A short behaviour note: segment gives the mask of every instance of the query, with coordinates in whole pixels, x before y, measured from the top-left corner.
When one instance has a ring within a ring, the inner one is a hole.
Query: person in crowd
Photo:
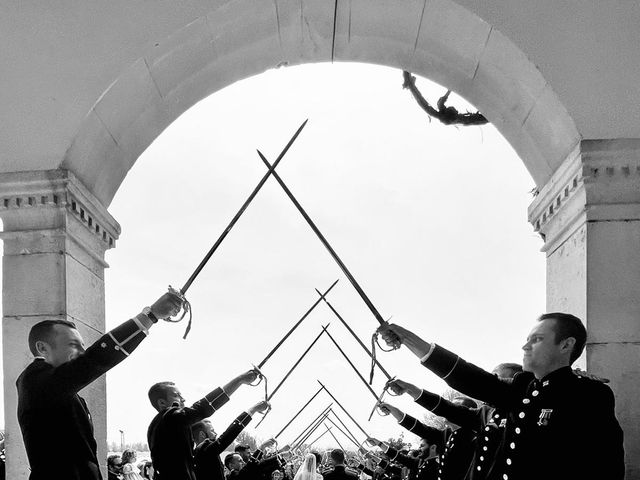
[[[141,475],[143,479],[152,480],[153,480],[154,476],[154,474],[153,465],[151,461],[147,460],[142,462],[139,465],[140,475]]]
[[[232,394],[242,385],[251,385],[258,377],[259,373],[255,370],[251,370],[238,376],[222,387],[218,387],[196,402],[190,407],[185,407],[185,401],[176,385],[172,382],[160,382],[153,385],[147,393],[151,404],[158,412],[149,426],[147,434],[156,480],[196,480],[194,460],[194,445],[191,429],[192,425],[210,416],[227,402]]]
[[[224,468],[219,456],[237,437],[241,432],[250,422],[255,413],[261,413],[265,411],[270,407],[267,401],[261,401],[246,411],[240,414],[228,428],[218,437],[212,426],[211,422],[207,419],[203,420],[192,425],[192,434],[197,446],[194,453],[195,471],[198,480],[224,480]]]
[[[135,451],[130,449],[125,449],[122,454],[122,470],[123,480],[142,480],[142,477],[138,468],[135,463],[137,459],[137,455]]]
[[[342,449],[332,449],[329,455],[329,461],[333,468],[330,472],[323,474],[323,478],[326,480],[356,480],[359,476],[347,470],[345,466],[345,455]]]
[[[440,476],[439,470],[441,465],[440,460],[440,455],[444,442],[445,432],[425,425],[420,423],[420,427],[413,426],[412,433],[422,436],[420,444],[420,454],[417,458],[402,452],[394,448],[390,444],[381,441],[373,437],[369,437],[366,441],[372,445],[380,447],[388,459],[389,463],[396,463],[409,469],[410,474],[410,478],[420,480],[428,480],[436,478]],[[391,473],[398,474],[397,469],[389,470],[389,467],[383,468]],[[411,416],[411,423],[418,421]],[[383,408],[388,409],[389,405],[385,403]],[[398,410],[392,406],[390,410]]]
[[[112,454],[107,457],[107,466],[108,480],[122,480],[122,463],[121,456],[116,454]]]
[[[577,375],[570,367],[582,354],[587,338],[587,331],[579,318],[569,314],[557,312],[540,315],[523,345],[523,372],[515,375],[512,381],[505,381],[467,362],[439,345],[427,342],[414,333],[397,325],[384,325],[380,329],[385,341],[390,344],[402,344],[418,357],[423,365],[445,380],[452,388],[505,412],[503,434],[499,450],[486,466],[486,479],[557,480],[568,478],[622,480],[625,472],[624,459],[623,434],[615,414],[615,401],[612,391],[602,382]],[[593,450],[593,438],[598,438],[599,451],[585,462],[584,453]]]
[[[451,478],[474,480],[482,480],[487,473],[487,469],[483,467],[493,459],[500,446],[502,437],[501,430],[507,424],[499,419],[505,415],[489,405],[482,405],[476,408],[476,403],[471,404],[457,401],[458,396],[453,402],[400,379],[396,379],[388,384],[390,388],[396,394],[407,393],[420,405],[438,416],[445,418],[449,425],[453,425],[455,429],[447,441],[439,470],[439,475],[442,479]],[[511,381],[515,374],[522,371],[522,366],[512,363],[503,363],[494,368],[493,374],[506,381]],[[399,424],[413,426],[413,420],[402,418]],[[393,416],[398,419],[398,413]]]
[[[224,464],[228,471],[227,479],[238,479],[242,478],[240,474],[241,471],[245,465],[245,463],[239,453],[231,453],[226,456],[224,460]]]
[[[184,302],[179,295],[169,292],[132,319],[125,322],[101,337],[86,349],[83,338],[73,322],[61,319],[49,319],[36,323],[31,329],[28,336],[28,345],[34,359],[19,376],[16,382],[18,393],[18,418],[31,470],[30,480],[58,478],[69,480],[100,480],[101,476],[91,416],[86,403],[78,392],[103,375],[130,355],[148,334],[150,328],[161,318],[166,318],[178,313]],[[59,452],[51,446],[50,435],[42,435],[43,431],[56,433],[56,444],[63,445],[74,453],[67,461],[59,462]]]

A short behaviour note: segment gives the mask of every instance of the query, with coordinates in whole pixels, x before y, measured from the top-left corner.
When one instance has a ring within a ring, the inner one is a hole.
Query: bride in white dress
[[[306,455],[306,456],[304,461],[298,470],[295,476],[294,480],[322,480],[322,475],[316,472],[316,458],[314,454],[310,453]]]

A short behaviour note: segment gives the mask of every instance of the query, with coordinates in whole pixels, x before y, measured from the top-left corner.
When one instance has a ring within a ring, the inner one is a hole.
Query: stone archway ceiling
[[[467,9],[450,0],[338,0],[338,4],[324,0],[234,0],[211,2],[192,8],[193,17],[181,10],[177,20],[169,17],[167,7],[148,12],[145,21],[153,34],[131,33],[135,16],[123,25],[135,47],[125,53],[129,61],[122,69],[110,64],[115,79],[103,88],[89,105],[90,94],[57,113],[65,119],[75,119],[54,143],[51,155],[62,145],[62,161],[48,168],[65,168],[73,171],[104,204],[108,205],[129,170],[146,147],[175,119],[199,100],[234,82],[272,68],[315,62],[338,61],[371,63],[406,69],[449,87],[478,107],[501,132],[519,154],[537,184],[542,186],[579,142],[580,136],[573,121],[549,84],[531,61],[506,36]],[[96,84],[93,77],[102,65],[88,65],[84,71],[88,84]],[[127,8],[115,15],[113,11],[103,21],[126,21]],[[117,53],[104,51],[105,61]],[[153,18],[166,22],[152,26]],[[87,109],[80,115],[84,103]]]

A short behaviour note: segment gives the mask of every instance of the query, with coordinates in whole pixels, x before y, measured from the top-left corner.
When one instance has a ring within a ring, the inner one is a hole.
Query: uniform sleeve
[[[219,455],[229,446],[230,446],[237,437],[250,422],[252,418],[247,412],[242,412],[233,422],[216,440],[211,442],[204,447],[203,448],[207,455]]]
[[[590,399],[584,398],[588,407],[587,413],[589,417],[585,421],[589,424],[590,436],[598,440],[598,455],[591,456],[591,469],[594,478],[606,478],[612,480],[623,480],[625,476],[625,460],[623,432],[615,415],[615,401],[613,393],[607,385],[597,384]]]
[[[415,402],[438,416],[446,418],[450,422],[460,427],[467,428],[477,431],[482,428],[482,422],[483,416],[479,409],[474,409],[460,405],[455,404],[433,393],[423,390],[421,394]]]
[[[467,395],[499,408],[506,408],[514,401],[514,387],[512,383],[503,381],[496,376],[462,359],[458,356],[440,346],[436,345],[432,352],[422,364],[445,381],[450,387]]]
[[[208,394],[203,398],[194,403],[191,407],[174,408],[166,412],[164,418],[170,423],[190,426],[210,416],[230,399],[222,389],[219,387]]]
[[[389,445],[385,452],[391,462],[396,462],[407,467],[411,469],[417,469],[419,465],[420,460],[418,458],[407,455],[401,453],[396,449],[390,446]]]
[[[49,371],[46,386],[48,395],[73,395],[92,382],[125,359],[146,337],[148,332],[141,327],[141,323],[132,319],[127,321],[104,335],[86,349],[84,354]]]
[[[442,438],[444,433],[440,430],[426,425],[415,418],[407,414],[405,414],[404,418],[398,423],[403,427],[421,438],[426,439],[429,443],[433,443]]]

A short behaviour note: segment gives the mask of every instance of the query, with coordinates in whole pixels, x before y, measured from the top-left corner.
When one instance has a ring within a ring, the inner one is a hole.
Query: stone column
[[[32,325],[44,319],[58,318],[71,320],[77,324],[86,344],[90,344],[104,331],[105,301],[104,287],[105,251],[113,247],[121,228],[101,204],[78,180],[70,171],[56,170],[0,174],[0,216],[4,227],[0,237],[4,242],[3,271],[3,345],[5,420],[7,455],[7,479],[20,480],[28,478],[28,464],[16,416],[17,404],[16,378],[32,358],[27,345],[27,335]],[[106,386],[104,376],[80,393],[87,400],[93,418],[100,460],[106,460]],[[56,445],[56,432],[41,432],[51,438],[51,448],[65,449],[65,445]]]
[[[616,413],[625,433],[627,479],[640,479],[640,139],[617,139],[613,140],[584,140],[539,193],[529,210],[529,220],[546,241],[543,249],[547,257],[547,311],[565,311],[576,314],[586,322],[588,333],[586,357],[580,360],[590,372],[609,379],[616,398]],[[597,454],[598,444],[607,440],[593,438],[593,454]]]

